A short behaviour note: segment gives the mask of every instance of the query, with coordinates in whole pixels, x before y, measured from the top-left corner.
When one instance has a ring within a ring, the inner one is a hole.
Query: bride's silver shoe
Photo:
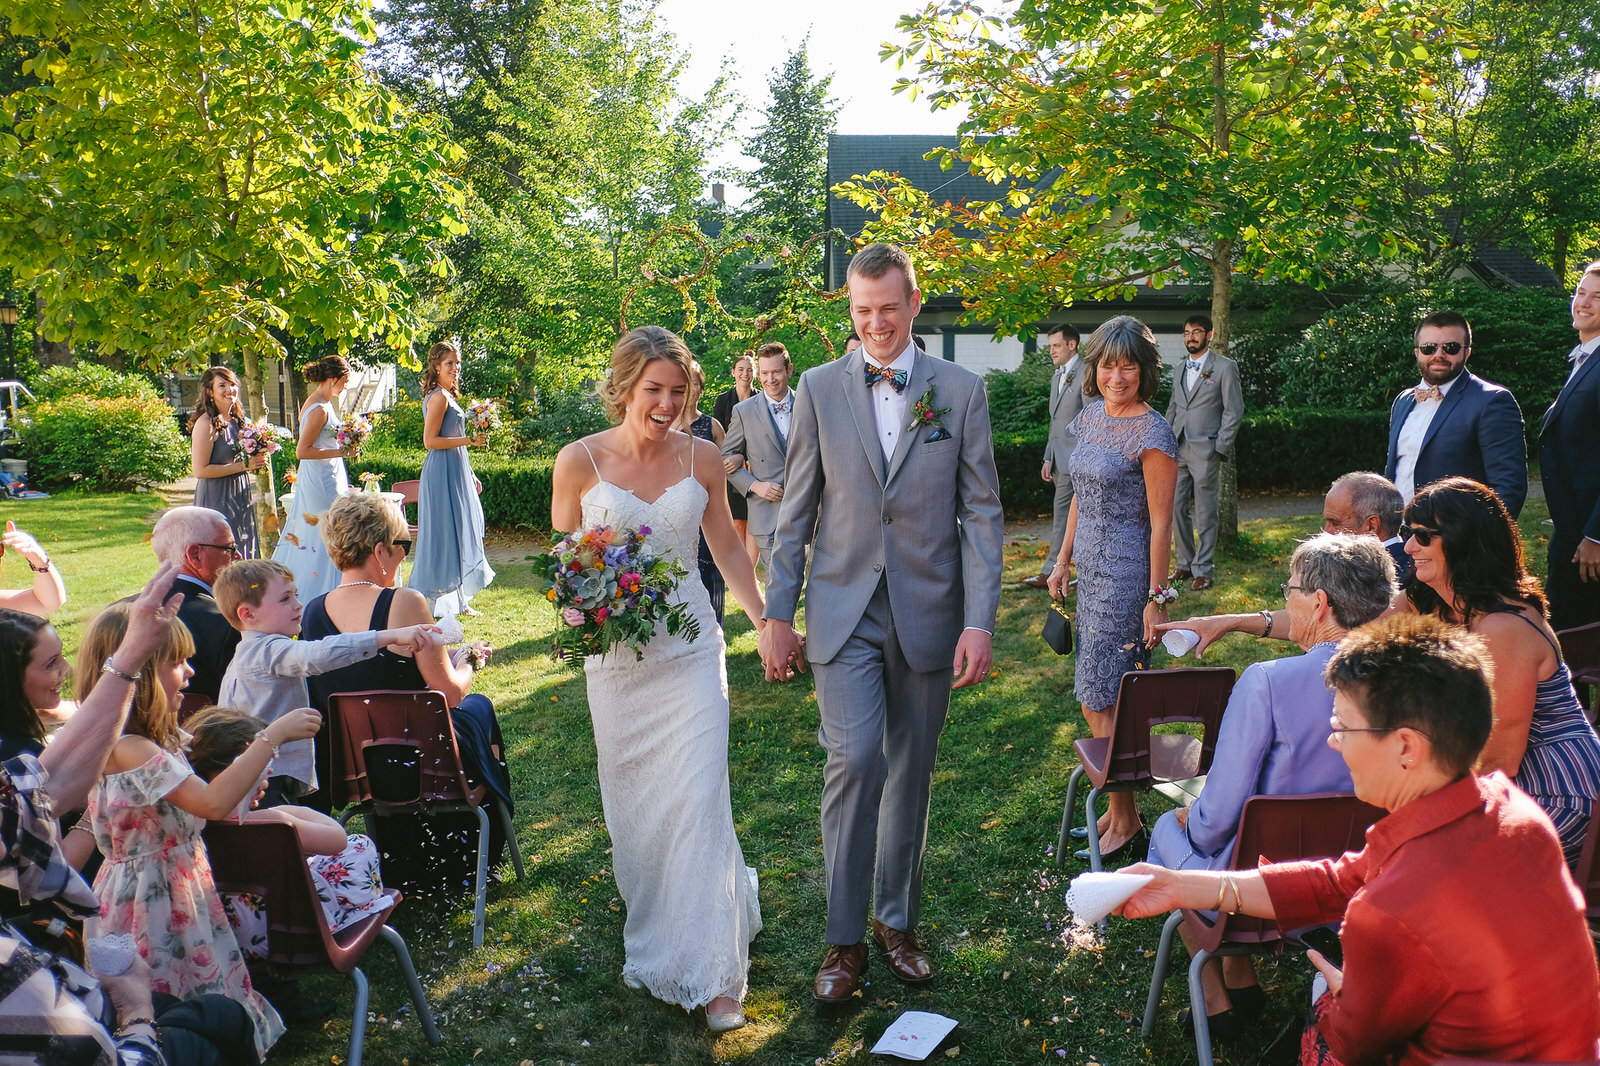
[[[646,986],[642,980],[632,974],[624,973],[621,977],[625,987],[633,991],[640,992],[646,991]]]
[[[713,1012],[708,1009],[706,1016],[709,1031],[715,1034],[723,1033],[741,1028],[747,1024],[747,1020],[741,1005],[736,1003],[734,1009],[730,1011]]]

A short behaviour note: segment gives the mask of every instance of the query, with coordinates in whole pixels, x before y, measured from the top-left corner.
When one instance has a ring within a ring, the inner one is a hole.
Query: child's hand
[[[306,707],[291,710],[270,724],[265,731],[277,746],[294,741],[310,739],[316,736],[321,726],[322,716],[313,708]]]
[[[414,656],[421,651],[441,646],[445,643],[442,631],[438,625],[429,623],[385,631],[381,636],[379,643],[396,650],[397,654]]]

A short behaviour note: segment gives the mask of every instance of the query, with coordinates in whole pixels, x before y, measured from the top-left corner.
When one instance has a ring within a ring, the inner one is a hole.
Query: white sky
[[[891,91],[898,77],[908,74],[877,58],[883,42],[904,40],[894,29],[900,15],[920,8],[920,0],[788,0],[757,4],[727,0],[658,0],[657,16],[690,56],[680,87],[688,95],[701,95],[715,76],[724,57],[732,57],[737,75],[736,87],[747,104],[738,132],[744,137],[755,127],[768,100],[767,78],[809,32],[809,58],[814,77],[833,72],[832,94],[841,104],[836,132],[851,134],[917,133],[954,135],[960,116],[954,111],[931,112],[924,96],[913,102]],[[735,145],[716,164],[750,165]],[[742,196],[730,189],[730,201]]]

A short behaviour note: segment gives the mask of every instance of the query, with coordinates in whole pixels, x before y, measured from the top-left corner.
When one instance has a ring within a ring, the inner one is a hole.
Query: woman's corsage
[[[1150,589],[1148,593],[1148,602],[1164,608],[1169,604],[1175,602],[1178,597],[1178,590],[1174,587],[1159,587]]]
[[[942,422],[942,416],[950,412],[950,408],[934,408],[934,389],[930,386],[915,403],[913,410],[913,426],[933,429],[932,433],[926,438],[925,443],[933,443],[950,439],[952,435]]]

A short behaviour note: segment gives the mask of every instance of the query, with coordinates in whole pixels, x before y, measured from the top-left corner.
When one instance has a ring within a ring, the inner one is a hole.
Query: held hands
[[[1154,627],[1156,638],[1160,639],[1166,632],[1179,629],[1195,632],[1200,638],[1193,651],[1197,661],[1214,641],[1233,630],[1228,623],[1216,616],[1201,616],[1187,619],[1181,622],[1160,621]]]
[[[952,689],[967,687],[987,679],[992,665],[992,636],[980,629],[963,629],[955,649],[952,668],[955,678],[952,684]]]
[[[32,535],[18,529],[13,521],[6,521],[4,535],[0,538],[5,546],[18,552],[34,567],[43,567],[49,564],[48,556]]]
[[[322,720],[321,714],[312,708],[305,707],[291,710],[268,725],[265,731],[274,744],[280,746],[289,742],[314,738],[320,729]]]
[[[443,645],[445,641],[444,635],[439,625],[428,623],[394,629],[384,630],[379,634],[378,643],[403,656],[414,656],[422,651]]]
[[[792,679],[796,672],[805,672],[804,638],[794,630],[792,623],[769,618],[759,632],[758,647],[768,681],[786,681]]]

